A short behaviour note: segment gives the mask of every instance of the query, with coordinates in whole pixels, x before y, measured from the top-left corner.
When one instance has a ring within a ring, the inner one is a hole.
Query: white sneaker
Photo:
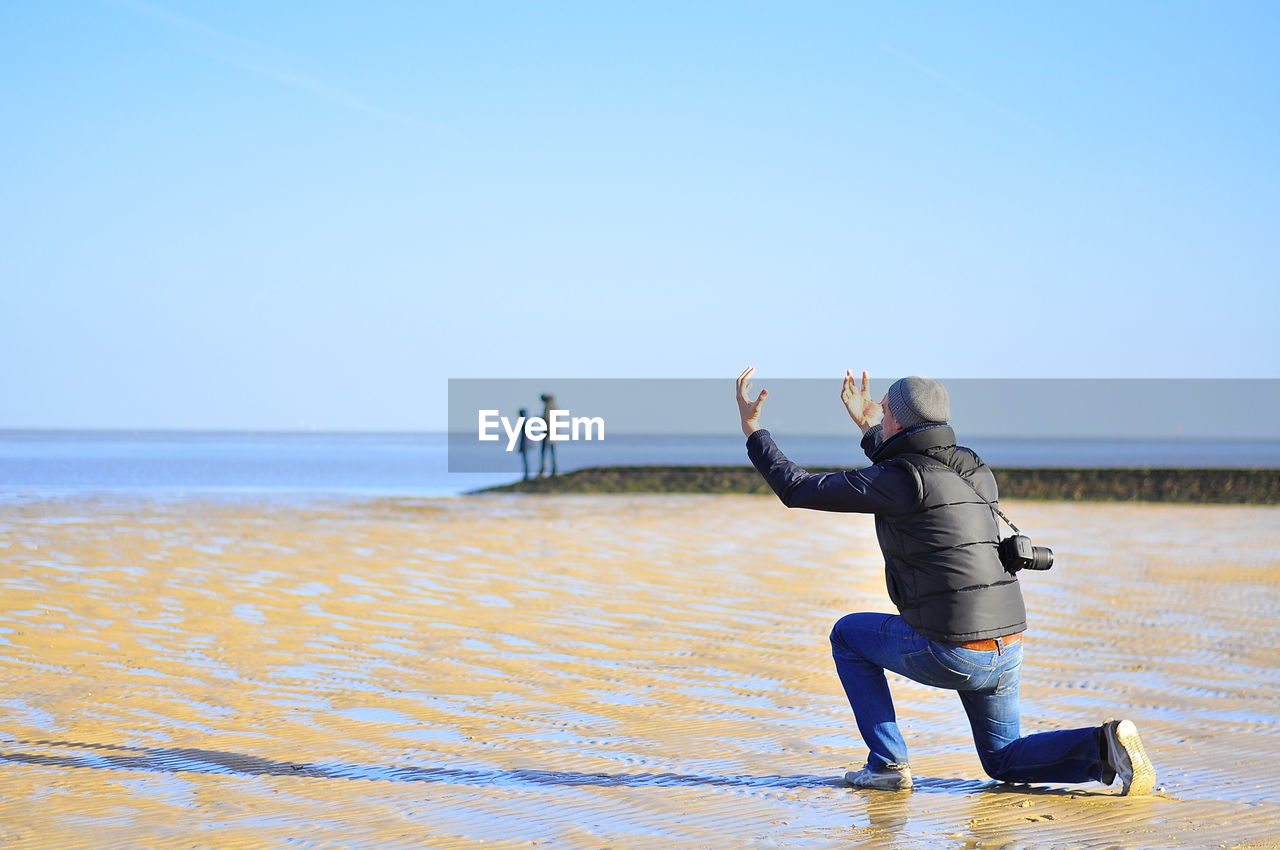
[[[845,774],[844,779],[850,785],[861,788],[871,788],[883,790],[907,790],[913,786],[909,765],[887,765],[874,767],[869,764],[858,771],[850,771]]]
[[[1106,756],[1108,764],[1122,784],[1121,795],[1142,795],[1150,792],[1155,784],[1156,772],[1142,745],[1135,724],[1127,719],[1119,721],[1109,720],[1102,726],[1107,747]]]

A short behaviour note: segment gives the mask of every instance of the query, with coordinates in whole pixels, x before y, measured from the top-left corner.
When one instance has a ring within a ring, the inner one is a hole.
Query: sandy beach
[[[1004,786],[982,774],[956,695],[891,678],[919,787],[908,793],[853,790],[838,779],[866,755],[829,659],[827,635],[836,617],[854,610],[890,610],[870,517],[786,510],[771,496],[485,496],[463,498],[284,502],[185,499],[79,498],[0,505],[0,687],[0,840],[7,846],[290,847],[389,846],[721,847],[1280,847],[1280,507],[1008,502],[1005,510],[1058,556],[1053,571],[1024,579],[1029,615],[1022,698],[1024,732],[1098,724],[1109,716],[1133,717],[1161,774],[1156,795],[1120,798],[1118,786]]]

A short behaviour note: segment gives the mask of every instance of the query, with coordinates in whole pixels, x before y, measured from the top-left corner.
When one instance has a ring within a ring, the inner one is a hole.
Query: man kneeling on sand
[[[968,717],[981,764],[990,777],[1010,783],[1120,781],[1123,794],[1147,794],[1156,782],[1154,769],[1130,720],[1109,720],[1101,726],[1020,735],[1019,688],[1026,613],[1016,573],[1006,570],[999,556],[998,494],[994,475],[972,450],[955,445],[947,389],[937,380],[916,376],[896,380],[879,404],[872,399],[864,371],[860,389],[847,371],[840,394],[847,412],[863,432],[862,447],[873,463],[865,469],[812,475],[786,458],[758,421],[767,390],[750,400],[750,366],[738,377],[737,400],[749,459],[787,507],[873,514],[890,596],[900,614],[852,613],[838,620],[830,636],[836,669],[870,753],[863,768],[847,773],[844,780],[857,787],[897,790],[912,787],[906,744],[900,732],[884,671],[890,670],[926,685],[957,691]]]

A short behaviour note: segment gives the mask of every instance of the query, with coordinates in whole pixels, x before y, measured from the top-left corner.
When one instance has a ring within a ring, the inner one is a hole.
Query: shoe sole
[[[1155,785],[1156,773],[1154,767],[1146,753],[1137,731],[1135,724],[1128,720],[1121,720],[1115,728],[1115,738],[1128,754],[1132,767],[1132,778],[1129,784],[1122,788],[1122,795],[1131,796],[1148,794]]]

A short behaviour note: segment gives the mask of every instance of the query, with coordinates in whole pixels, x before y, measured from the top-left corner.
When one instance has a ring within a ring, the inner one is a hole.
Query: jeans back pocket
[[[926,685],[949,689],[962,690],[975,679],[975,673],[984,674],[986,668],[978,668],[944,650],[939,650],[931,643],[924,648],[903,657],[909,678]]]

